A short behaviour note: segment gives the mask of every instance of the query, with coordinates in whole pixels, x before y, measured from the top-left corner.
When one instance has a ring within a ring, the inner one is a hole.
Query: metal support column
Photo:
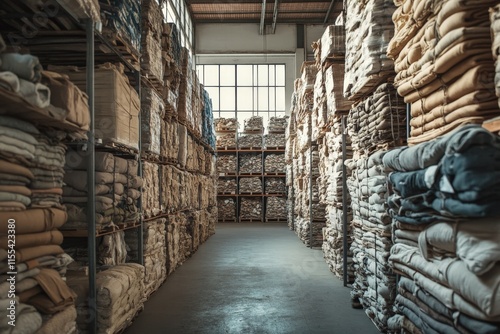
[[[144,265],[144,259],[143,252],[144,254],[143,235],[143,223],[142,200],[142,196],[140,196],[138,201],[139,215],[139,223],[140,225],[137,235],[138,240],[137,263]],[[139,142],[138,147],[138,175],[142,178],[142,162],[141,158],[142,148],[142,103],[141,108],[138,117],[139,117],[138,138]],[[141,102],[141,74],[139,70],[134,72],[137,92],[138,90],[139,99]],[[141,188],[141,194],[142,192],[142,186]]]
[[[348,244],[347,240],[348,236],[348,226],[347,205],[348,207],[347,198],[348,193],[347,182],[347,169],[345,165],[346,157],[347,126],[346,125],[347,117],[343,115],[342,120],[342,185],[343,189],[342,198],[343,218],[342,216],[343,236],[342,240],[343,242],[343,282],[344,286],[347,286],[348,282],[347,266],[348,250]]]
[[[406,116],[407,134],[407,140],[410,137],[411,127],[410,128],[411,112],[411,104],[407,103],[406,106]]]
[[[309,171],[309,217],[310,221],[309,228],[309,248],[312,248],[313,238],[313,214],[312,209],[313,211],[312,202],[313,195],[312,176],[312,117],[311,113],[309,113],[308,119],[308,123],[309,125],[308,127],[309,145],[310,152],[309,156],[310,162],[309,161],[310,166]]]
[[[86,20],[86,39],[87,43],[86,68],[86,74],[87,78],[86,87],[87,91],[90,116],[90,126],[88,134],[88,143],[87,147],[88,153],[87,177],[88,195],[88,210],[87,214],[88,220],[88,244],[89,276],[89,293],[88,298],[89,320],[89,329],[90,333],[97,333],[97,314],[96,271],[96,224],[95,220],[96,216],[95,211],[95,139],[94,92],[94,22],[91,20]]]

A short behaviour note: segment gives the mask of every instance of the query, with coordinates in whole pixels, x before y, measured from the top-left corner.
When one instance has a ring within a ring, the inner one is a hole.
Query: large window
[[[285,115],[285,64],[254,64],[252,65],[197,65],[198,77],[211,97],[213,105],[214,116],[227,118],[236,117],[240,124],[240,131],[242,130],[244,120],[254,115],[262,116],[265,128],[267,126],[269,117]]]
[[[191,56],[193,53],[193,25],[189,11],[186,5],[184,0],[164,0],[164,13],[167,22],[171,23],[175,23],[180,33],[180,37],[181,45],[185,47],[190,50]]]

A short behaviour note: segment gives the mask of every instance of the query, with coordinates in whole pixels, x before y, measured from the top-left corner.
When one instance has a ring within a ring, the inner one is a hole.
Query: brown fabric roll
[[[20,165],[3,160],[0,159],[0,172],[8,174],[11,174],[23,176],[28,178],[33,181],[34,177],[34,176],[32,172],[27,168]]]
[[[32,298],[37,295],[43,293],[43,292],[42,288],[38,285],[34,287],[26,290],[17,295],[21,303],[25,303]]]
[[[73,303],[76,297],[76,295],[67,285],[62,279],[60,275],[56,270],[47,268],[41,268],[39,274],[34,277],[42,288],[46,294],[55,305],[65,305]]]
[[[468,118],[463,118],[439,128],[429,131],[420,135],[414,134],[412,130],[411,137],[408,138],[408,142],[409,146],[418,144],[427,141],[429,141],[447,133],[460,126],[467,124],[481,124],[485,121],[485,117],[466,117]]]
[[[16,262],[23,262],[47,255],[56,255],[64,253],[64,250],[58,245],[42,245],[40,246],[31,247],[20,249],[16,249]]]
[[[39,233],[27,234],[22,234],[16,235],[15,244],[16,249],[28,248],[43,245],[59,245],[63,242],[63,237],[62,233],[57,230],[48,231]],[[7,249],[8,240],[8,236],[0,236],[0,247]]]
[[[54,208],[42,208],[38,209],[33,209],[17,212],[0,212],[0,221],[6,222],[10,219],[15,219],[16,223],[16,235],[23,234],[44,232],[59,228],[66,222],[67,218],[66,212],[62,210]],[[0,226],[0,234],[7,234],[7,224],[3,223]]]

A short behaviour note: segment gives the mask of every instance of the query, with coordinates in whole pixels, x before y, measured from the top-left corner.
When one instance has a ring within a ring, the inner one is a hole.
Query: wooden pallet
[[[221,223],[237,223],[237,222],[236,218],[232,219],[220,219],[219,217],[218,222]]]
[[[263,221],[262,218],[247,218],[243,219],[240,219],[240,222],[244,223],[251,222],[261,222]]]
[[[289,220],[286,218],[267,218],[266,217],[265,222],[286,222]]]
[[[264,176],[286,176],[286,173],[278,172],[266,172],[265,171]]]
[[[216,149],[218,151],[229,151],[236,150],[238,149],[234,146],[217,146]]]
[[[284,146],[268,146],[264,149],[267,150],[274,150],[285,151],[286,149],[286,147]]]
[[[119,152],[130,155],[132,158],[137,159],[139,153],[138,149],[129,146],[124,144],[115,142],[111,140],[102,140],[102,142],[98,143],[96,143],[96,149],[102,150],[105,151],[110,151]]]
[[[251,152],[262,151],[262,147],[240,147],[239,150],[242,151],[247,152]]]
[[[262,129],[260,130],[245,130],[244,129],[243,134],[263,134],[264,130]]]

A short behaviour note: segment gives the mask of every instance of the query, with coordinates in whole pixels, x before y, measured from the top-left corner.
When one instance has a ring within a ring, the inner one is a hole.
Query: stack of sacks
[[[344,97],[354,101],[371,92],[373,88],[386,81],[394,72],[394,66],[393,61],[388,58],[386,54],[388,45],[394,34],[394,25],[391,19],[396,8],[393,0],[369,0],[361,2],[354,0],[348,0],[346,6],[346,20],[345,24],[346,34],[346,55],[344,87]]]
[[[167,133],[162,133],[162,128],[163,118],[165,115],[165,107],[162,98],[157,94],[155,90],[147,87],[142,87],[141,92],[141,135],[142,153],[151,153],[155,155],[160,155],[161,153],[162,136],[166,137]]]
[[[287,126],[285,134],[286,138],[285,157],[286,169],[286,185],[291,188],[288,193],[286,205],[288,225],[289,229],[294,229],[294,203],[295,189],[293,188],[297,175],[294,174],[294,151],[296,135],[296,114],[298,106],[297,101],[297,93],[295,90],[292,94],[292,105],[290,115],[290,119]]]
[[[64,173],[65,147],[55,136],[51,139],[30,123],[3,115],[0,119],[1,144],[0,157],[0,217],[4,222],[0,228],[0,276],[2,277],[0,287],[0,304],[4,305],[0,327],[9,331],[13,328],[8,324],[10,312],[7,308],[12,301],[16,303],[16,329],[20,328],[30,332],[35,332],[50,319],[57,317],[54,322],[61,317],[61,313],[74,306],[75,295],[67,286],[63,279],[68,266],[73,261],[60,246],[64,238],[59,230],[66,222],[67,216],[61,204],[62,189]],[[14,292],[8,279],[11,277],[7,272],[17,272]],[[15,246],[10,240],[11,231],[15,231]],[[70,315],[67,319],[69,329],[75,318]],[[12,298],[7,298],[10,293],[15,294]]]
[[[218,198],[217,202],[218,214],[218,220],[221,221],[236,221],[236,208],[235,199],[233,198]]]
[[[202,91],[202,86],[199,81],[196,71],[192,70],[193,74],[192,75],[193,78],[192,103],[193,131],[196,137],[201,139],[202,135],[204,119],[203,118],[203,97],[202,93],[204,89]]]
[[[237,183],[235,178],[219,178],[218,181],[217,186],[217,190],[218,194],[236,194],[237,188]]]
[[[389,151],[383,158],[384,165],[395,171],[388,176],[394,193],[387,200],[393,220],[395,243],[391,250],[390,260],[395,272],[407,278],[400,281],[398,289],[400,294],[396,299],[397,311],[421,331],[490,333],[499,331],[500,310],[498,306],[498,292],[500,268],[498,264],[500,235],[497,224],[500,213],[498,188],[499,178],[500,138],[477,125],[466,125],[442,137],[409,148],[405,147]],[[394,319],[394,327],[406,323],[399,318]]]
[[[262,116],[253,116],[249,118],[244,120],[244,132],[253,133],[257,132],[258,133],[263,133],[264,128],[263,125],[263,120]]]
[[[222,174],[236,174],[237,159],[236,155],[232,154],[228,154],[224,155],[219,154],[217,158],[217,172],[219,175]],[[245,156],[242,156],[242,160],[243,158]]]
[[[284,194],[286,190],[285,182],[285,178],[265,178],[265,193],[268,194]]]
[[[266,220],[287,220],[287,211],[286,198],[282,197],[266,197],[266,209],[265,216]]]
[[[99,0],[101,11],[101,16],[105,34],[111,37],[112,40],[119,39],[123,42],[127,43],[137,51],[135,52],[140,52],[141,32],[141,19],[140,15],[141,11],[141,0]]]
[[[162,50],[161,54],[162,58],[164,73],[163,82],[164,80],[164,85],[162,95],[165,104],[166,112],[172,114],[177,114],[179,91],[181,76],[180,66],[181,54],[181,45],[178,31],[176,25],[173,23],[164,23],[163,26],[161,46],[162,46]]]
[[[217,148],[236,149],[237,145],[237,142],[236,137],[234,133],[228,133],[224,134],[220,134],[216,136],[216,142]]]
[[[264,144],[266,149],[277,148],[277,149],[284,148],[286,145],[286,138],[284,133],[271,133],[264,135]]]
[[[242,154],[240,155],[239,164],[239,173],[242,174],[261,174],[262,172],[262,155],[260,154],[254,154],[248,153],[246,154]]]
[[[268,130],[269,133],[285,133],[287,127],[288,121],[289,116],[278,117],[274,117],[274,116],[269,119]]]
[[[118,231],[112,234],[108,234],[100,238],[97,248],[97,261],[98,265],[113,266],[120,264],[125,263],[127,256],[127,252],[125,239],[125,235],[124,231]]]
[[[202,116],[203,114],[202,131],[202,137],[204,142],[214,149],[216,142],[214,128],[214,120],[213,116],[212,101],[208,93],[205,89],[202,89],[203,107],[203,111]]]
[[[144,268],[142,265],[131,263],[117,265],[102,271],[98,272],[96,276],[96,283],[97,297],[96,295],[97,308],[95,312],[98,333],[116,333],[121,331],[128,327],[137,313],[143,309],[145,299],[144,290]],[[70,276],[68,279],[68,285],[78,296],[76,303],[78,316],[77,317],[78,333],[87,333],[90,331],[89,324],[89,320],[92,315],[88,308],[89,281],[87,276]]]
[[[161,122],[162,129],[161,130],[161,138],[160,152],[161,156],[166,157],[169,162],[173,163],[177,163],[178,161],[179,148],[180,142],[178,132],[179,129],[177,121],[170,119],[166,119]]]
[[[262,144],[263,136],[260,134],[245,134],[238,137],[238,148],[243,149],[260,149],[262,148]]]
[[[296,125],[296,144],[298,147],[298,151],[302,152],[310,146],[312,130],[311,117],[314,105],[314,82],[317,72],[317,68],[313,62],[303,62],[301,72],[302,74],[300,80],[296,80],[295,90],[297,95],[298,103],[296,117],[297,124]]]
[[[337,118],[332,125],[331,131],[326,132],[321,144],[319,146],[320,159],[319,166],[320,176],[318,180],[320,195],[320,203],[325,205],[326,226],[323,231],[323,255],[331,271],[339,278],[343,278],[343,221],[344,209],[348,211],[346,212],[349,222],[352,216],[349,194],[345,194],[348,205],[345,209],[343,205],[342,164],[342,130],[340,120],[341,119]],[[352,255],[349,251],[348,256],[348,281],[353,281]],[[351,141],[350,136],[346,136],[346,159],[352,158]],[[351,173],[347,165],[347,174]],[[348,246],[351,240],[348,237]],[[350,226],[348,226],[348,233],[350,230]]]
[[[316,65],[317,63],[319,68],[337,60],[343,61],[345,57],[345,53],[346,49],[345,44],[345,31],[344,26],[340,25],[329,25],[325,30],[322,36],[318,41],[313,43],[313,47]]]
[[[313,111],[311,117],[312,128],[311,137],[312,141],[317,141],[319,134],[324,132],[327,125],[327,116],[328,112],[327,107],[325,86],[323,72],[322,70],[318,70],[316,76],[314,85],[313,106]]]
[[[244,221],[245,220],[262,220],[262,202],[261,198],[243,197],[240,202],[240,210],[239,212],[240,216],[240,220]]]
[[[96,226],[97,230],[121,224],[137,221],[139,217],[138,208],[138,200],[141,195],[142,178],[138,176],[138,162],[134,160],[129,160],[114,156],[110,153],[102,152],[96,152],[95,176],[96,208]],[[88,201],[87,168],[87,160],[84,152],[68,151],[66,158],[66,171],[64,177],[63,199],[68,215],[68,223],[64,228],[71,229],[87,229],[87,205]]]
[[[231,132],[235,133],[238,129],[239,124],[236,118],[218,118],[214,120],[215,130],[217,132]]]
[[[239,192],[243,194],[246,193],[255,194],[259,194],[263,192],[262,181],[260,177],[248,177],[246,178],[240,178],[239,183]]]
[[[167,275],[171,274],[177,267],[181,265],[191,256],[193,249],[193,237],[189,232],[192,227],[185,213],[179,212],[181,213],[172,214],[167,217],[167,231],[166,235],[167,261]]]
[[[345,162],[351,165],[352,174],[348,179],[348,186],[351,198],[353,216],[351,224],[352,230],[352,243],[350,249],[353,255],[353,265],[355,269],[355,280],[352,287],[351,298],[353,307],[363,307],[370,318],[381,332],[387,332],[387,319],[393,315],[392,308],[396,292],[396,279],[388,262],[389,252],[392,245],[391,234],[391,220],[387,212],[386,202],[387,196],[387,176],[382,165],[382,158],[386,151],[378,151],[371,155],[361,155],[357,152],[352,160]]]
[[[145,270],[144,287],[145,298],[147,298],[155,291],[159,288],[166,278],[166,247],[165,234],[166,218],[160,218],[155,220],[144,222],[143,227],[143,258]],[[125,230],[125,239],[128,251],[127,253],[129,261],[138,257],[138,229]]]
[[[139,137],[139,123],[140,101],[138,93],[132,88],[127,77],[124,72],[124,67],[122,64],[116,65],[109,63],[105,63],[95,68],[95,94],[94,98],[95,106],[95,122],[96,138],[101,139],[106,144],[111,143],[125,146],[134,149],[138,149]],[[81,91],[86,91],[86,85],[87,81],[85,68],[81,68],[62,66],[49,66],[49,69],[66,74],[75,84]]]
[[[147,76],[157,87],[163,87],[164,71],[163,67],[162,52],[163,14],[159,4],[154,0],[146,0],[141,3],[141,22],[142,32],[141,44],[142,48],[141,53],[141,64],[142,74]]]
[[[497,4],[497,1],[463,1],[449,0],[426,4],[422,4],[418,1],[409,1],[401,2],[393,18],[396,28],[395,35],[388,50],[388,55],[394,59],[397,75],[394,82],[399,94],[404,97],[405,102],[411,104],[411,136],[408,141],[411,145],[430,140],[449,132],[462,124],[473,123],[481,124],[485,120],[499,115],[500,111],[495,93],[494,73],[495,68],[491,53],[492,46],[488,16],[488,8]]]
[[[193,104],[192,95],[194,80],[192,66],[192,62],[189,50],[183,47],[181,53],[181,78],[179,90],[178,111],[178,116],[179,120],[183,122],[188,128],[192,129],[194,128],[193,109]]]
[[[285,159],[285,155],[283,154],[270,154],[265,157],[265,161],[264,172],[267,173],[283,173],[285,170],[286,166]]]
[[[146,218],[154,217],[158,215],[161,211],[160,206],[161,201],[160,194],[160,180],[159,167],[157,164],[145,161],[142,162],[143,177],[144,185],[142,191],[142,210]]]

